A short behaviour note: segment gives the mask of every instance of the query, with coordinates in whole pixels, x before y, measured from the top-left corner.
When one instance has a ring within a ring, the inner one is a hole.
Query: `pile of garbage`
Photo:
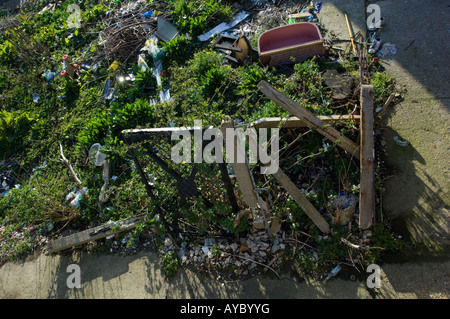
[[[286,249],[287,245],[285,240],[286,236],[285,232],[275,234],[272,238],[264,231],[256,231],[248,234],[245,238],[240,238],[233,241],[223,238],[205,238],[203,244],[194,244],[196,241],[182,241],[181,247],[176,246],[172,238],[166,236],[158,251],[161,254],[165,254],[171,251],[175,251],[178,255],[181,265],[202,269],[232,270],[238,276],[245,276],[250,274],[256,269],[260,270],[269,267],[273,269],[277,267],[277,260],[281,252]]]

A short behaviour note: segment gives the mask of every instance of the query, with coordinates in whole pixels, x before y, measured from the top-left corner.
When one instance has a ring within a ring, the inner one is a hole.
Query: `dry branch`
[[[81,185],[83,184],[80,179],[79,179],[72,166],[69,160],[65,157],[63,152],[63,148],[61,144],[59,144],[60,149],[61,159],[60,160],[65,163],[68,167],[73,176],[78,184]]]

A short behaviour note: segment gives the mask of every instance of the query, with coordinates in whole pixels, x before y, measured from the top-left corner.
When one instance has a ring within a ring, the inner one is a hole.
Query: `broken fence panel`
[[[265,81],[260,81],[258,86],[265,95],[271,100],[310,126],[314,128],[321,134],[354,156],[359,159],[359,151],[358,153],[359,146],[348,138],[338,132],[337,130],[330,126],[326,126],[320,119],[304,107],[283,93],[277,90]]]

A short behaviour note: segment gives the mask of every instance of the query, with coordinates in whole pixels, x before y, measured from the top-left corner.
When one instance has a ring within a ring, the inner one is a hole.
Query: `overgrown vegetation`
[[[114,72],[108,69],[112,61],[105,59],[98,61],[98,70],[78,68],[74,80],[61,76],[62,57],[65,53],[78,63],[93,61],[98,53],[95,45],[103,20],[111,16],[114,11],[127,6],[128,2],[104,1],[86,1],[80,4],[82,25],[77,30],[67,26],[68,5],[78,3],[74,0],[56,4],[54,9],[36,15],[48,2],[42,1],[13,18],[1,22],[7,31],[0,35],[0,173],[13,180],[0,197],[1,247],[1,262],[18,257],[36,247],[44,236],[55,236],[66,228],[81,229],[142,214],[149,215],[127,238],[128,247],[150,232],[161,238],[169,231],[156,212],[164,210],[166,220],[185,231],[200,234],[226,234],[236,237],[251,230],[246,216],[236,223],[236,214],[231,209],[217,165],[204,163],[197,165],[196,183],[201,192],[200,199],[180,199],[175,181],[138,146],[135,151],[155,193],[155,198],[149,198],[130,155],[130,147],[125,144],[121,132],[126,129],[145,127],[194,126],[194,120],[202,120],[203,127],[218,126],[229,115],[238,123],[248,123],[267,117],[289,116],[286,112],[259,92],[257,85],[261,80],[267,81],[317,115],[350,114],[356,101],[343,105],[335,103],[322,79],[323,61],[318,57],[293,64],[291,75],[286,76],[282,69],[263,67],[257,62],[237,66],[230,63],[208,43],[199,43],[196,37],[223,21],[230,21],[235,13],[231,7],[220,1],[207,0],[147,2],[148,10],[165,6],[182,35],[159,45],[164,50],[162,84],[158,85],[152,70],[141,71],[137,64],[137,54]],[[280,165],[297,183],[310,201],[333,224],[333,212],[328,205],[342,193],[358,194],[359,165],[340,149],[309,128],[280,130]],[[271,177],[255,174],[255,181],[265,200],[273,202],[271,213],[282,219],[284,231],[301,236],[297,231],[308,234],[320,256],[312,258],[310,254],[295,252],[291,255],[306,269],[316,271],[329,264],[349,257],[348,247],[339,242],[341,237],[347,238],[359,232],[356,224],[348,226],[333,225],[335,236],[327,240],[319,240],[319,232],[290,196],[284,192]],[[107,202],[99,203],[100,191],[103,185],[102,169],[89,160],[89,148],[98,142],[111,161],[111,176],[105,196]],[[370,83],[375,86],[375,104],[381,106],[394,88],[393,79],[372,66]],[[383,224],[377,222],[372,236],[374,246],[396,250],[399,244]],[[163,272],[172,277],[178,268],[177,255],[172,252],[162,255]],[[169,159],[173,143],[156,138],[149,142],[162,158]],[[354,140],[359,136],[355,122],[334,123],[345,135]],[[67,167],[61,162],[59,143],[63,146],[66,155],[83,185],[78,185]],[[379,259],[382,250],[375,248],[361,253],[361,260],[371,263]],[[106,79],[114,81],[114,99],[101,98]],[[358,67],[356,61],[345,59],[333,66],[338,69],[354,71]],[[193,164],[175,165],[169,161],[169,166],[187,176],[192,172]],[[170,89],[171,100],[158,103],[160,91]],[[68,195],[80,191],[84,187],[88,190],[76,200]],[[32,41],[16,43],[19,32]],[[154,62],[150,55],[146,55],[148,65],[153,68]],[[45,73],[53,72],[54,78],[46,79]],[[252,165],[252,172],[259,172],[259,165]],[[133,75],[134,80],[118,80]],[[205,205],[205,198],[213,205]]]

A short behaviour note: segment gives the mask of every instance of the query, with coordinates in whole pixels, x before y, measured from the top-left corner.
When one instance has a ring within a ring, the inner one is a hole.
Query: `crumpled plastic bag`
[[[383,44],[379,51],[378,51],[376,55],[381,58],[387,57],[389,56],[396,55],[397,53],[397,49],[396,45],[388,42],[384,44]]]
[[[147,51],[152,57],[154,61],[157,61],[161,59],[165,52],[163,48],[158,47],[158,38],[154,35],[153,35],[145,42],[145,46],[140,50],[143,51]]]

